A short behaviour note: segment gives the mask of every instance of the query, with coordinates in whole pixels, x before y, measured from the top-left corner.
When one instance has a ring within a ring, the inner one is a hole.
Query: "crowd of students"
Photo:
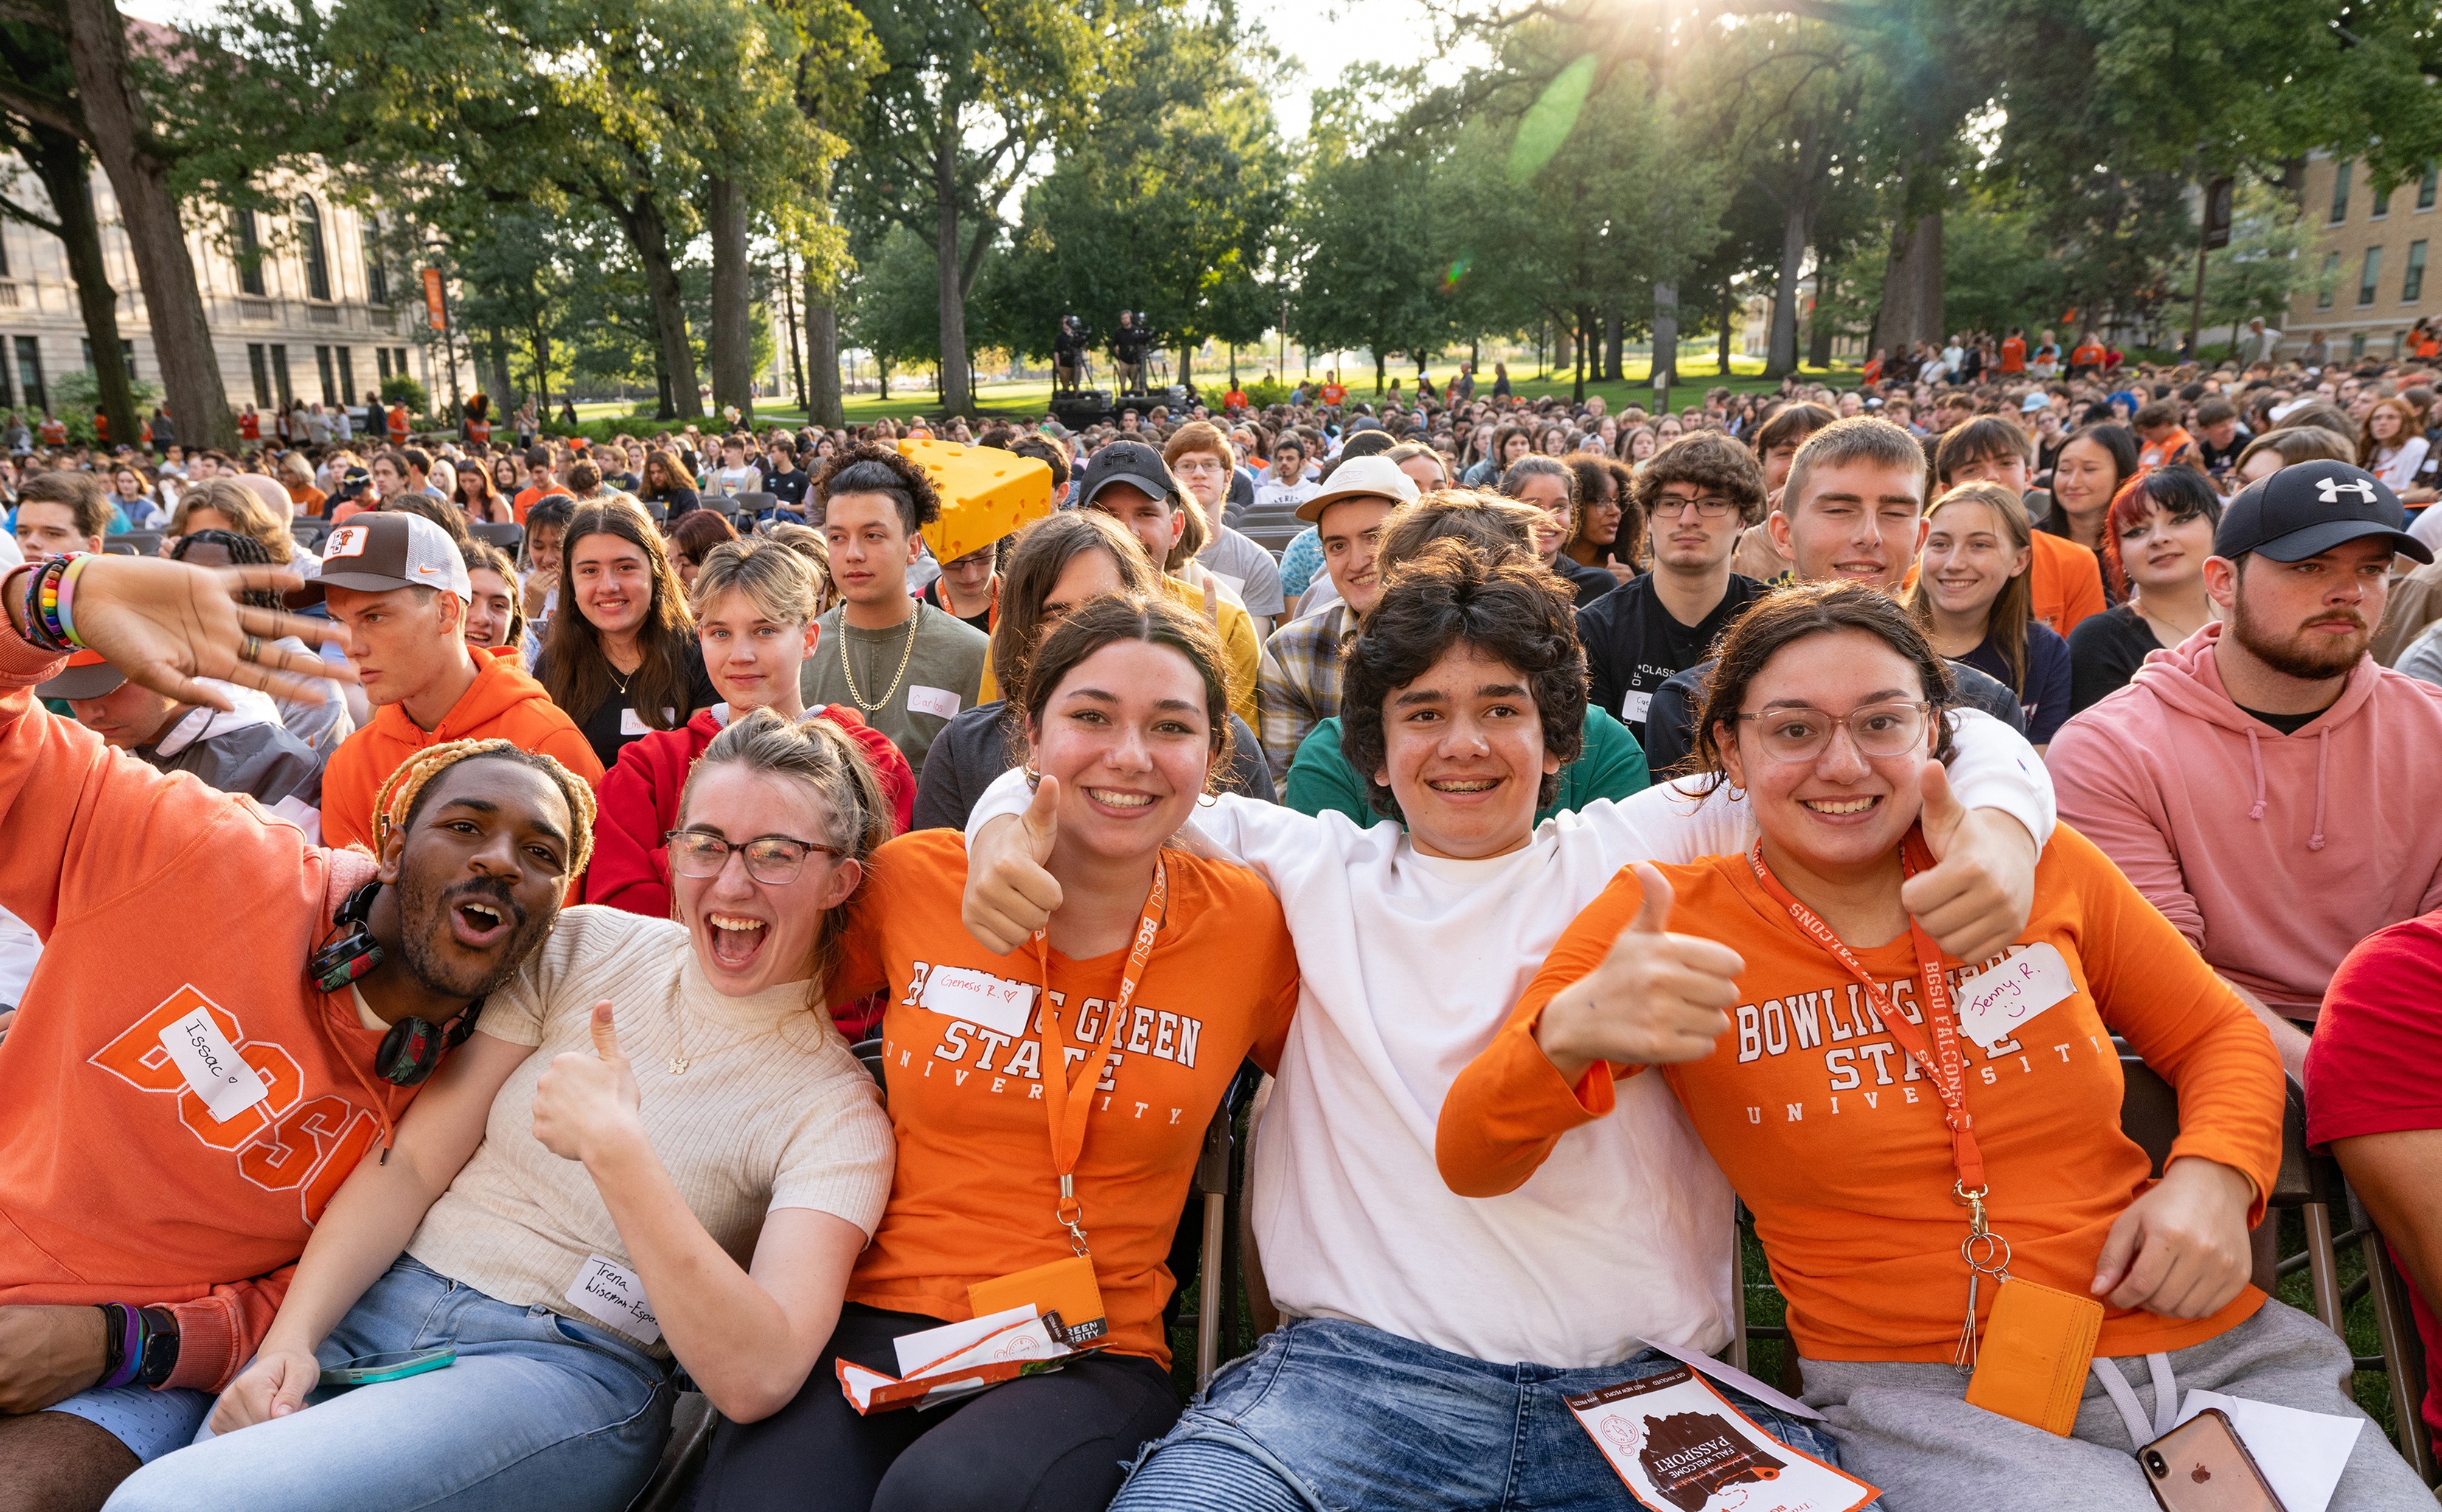
[[[2290,1082],[2400,1261],[2436,1362],[2442,844],[2399,776],[2442,740],[2442,689],[2387,665],[2435,648],[2425,463],[2393,481],[2435,405],[2422,372],[2304,373],[2269,355],[2248,369],[2044,373],[2025,362],[1619,414],[1453,382],[1412,407],[1321,390],[1262,413],[1130,411],[1107,427],[920,425],[598,446],[275,446],[180,483],[158,557],[104,553],[132,465],[58,453],[10,482],[18,564],[0,568],[0,906],[9,910],[0,1079],[0,1507],[623,1507],[654,1470],[682,1389],[720,1414],[693,1497],[703,1509],[1627,1505],[1628,1491],[1571,1400],[1667,1374],[1730,1340],[1735,1199],[1745,1202],[1788,1309],[1804,1407],[1725,1379],[1723,1396],[1778,1442],[1868,1482],[1890,1509],[2150,1505],[2139,1455],[2196,1390],[2356,1421],[2346,1344],[2256,1285]],[[1203,1134],[1248,1064],[1264,1073],[1248,1168],[1245,1281],[1260,1340],[1182,1404],[1164,1321]],[[927,1411],[862,1412],[842,1383],[903,1371],[902,1339],[1055,1290],[1082,1354]],[[1043,464],[1048,512],[946,563],[924,541],[945,501],[902,435],[1002,448]],[[2050,1415],[2001,1407],[1964,1364],[2028,1346],[1999,1297],[2092,1307],[2092,1367]],[[2181,1132],[2160,1176],[2118,1122],[2124,1049],[2178,1088]],[[2356,1435],[2332,1506],[2421,1507],[2433,1495],[2374,1429]],[[454,1360],[367,1385],[328,1372],[446,1347]]]

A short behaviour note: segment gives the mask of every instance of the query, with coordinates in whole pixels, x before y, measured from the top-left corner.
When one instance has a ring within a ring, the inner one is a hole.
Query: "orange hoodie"
[[[462,739],[505,738],[524,749],[552,756],[589,783],[598,785],[605,774],[587,739],[566,714],[551,702],[542,685],[522,669],[514,647],[477,651],[478,676],[436,728],[428,732],[417,727],[399,702],[378,705],[371,721],[332,753],[323,774],[321,841],[336,849],[357,844],[374,850],[373,810],[381,784],[408,759],[432,745]]]
[[[15,1025],[0,1044],[0,1304],[87,1304],[107,1301],[172,1307],[182,1330],[181,1357],[168,1384],[217,1391],[248,1360],[273,1318],[314,1222],[340,1182],[409,1104],[413,1090],[389,1087],[370,1070],[382,1036],[360,1026],[350,995],[319,993],[303,975],[307,956],[330,937],[338,902],[373,871],[363,856],[322,849],[254,803],[108,749],[91,733],[41,708],[29,689],[63,665],[0,628],[0,902],[46,940]],[[267,1096],[218,1120],[166,1053],[161,1031],[203,1010],[266,1086]]]

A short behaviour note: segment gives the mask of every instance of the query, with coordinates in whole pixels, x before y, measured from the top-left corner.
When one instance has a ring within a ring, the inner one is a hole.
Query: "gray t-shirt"
[[[1285,610],[1285,600],[1277,561],[1262,546],[1227,525],[1217,527],[1214,537],[1197,556],[1198,562],[1240,594],[1248,614],[1277,619]]]
[[[800,667],[801,695],[809,707],[832,702],[851,707],[896,744],[920,778],[932,739],[950,720],[976,702],[990,642],[982,632],[932,606],[917,601],[915,619],[876,632],[844,625],[845,604],[821,616],[817,650]]]

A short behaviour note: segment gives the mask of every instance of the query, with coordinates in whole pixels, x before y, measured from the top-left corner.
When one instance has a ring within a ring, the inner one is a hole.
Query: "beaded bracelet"
[[[33,572],[26,591],[27,639],[41,650],[63,654],[77,648],[67,641],[64,628],[57,619],[58,583],[69,564],[68,557],[53,556],[45,559]]]
[[[71,610],[73,595],[81,574],[95,557],[92,553],[74,554],[58,585],[58,619],[65,640],[81,650],[85,645],[76,633]]]

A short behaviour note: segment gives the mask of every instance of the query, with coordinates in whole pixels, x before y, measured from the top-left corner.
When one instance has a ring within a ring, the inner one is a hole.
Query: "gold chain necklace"
[[[921,610],[921,605],[913,605],[898,672],[879,701],[869,702],[863,698],[856,685],[848,647],[850,639],[845,632],[847,627],[843,613],[840,641],[843,670],[852,701],[862,713],[869,715],[887,707],[896,695],[911,662],[913,644]]]
[[[683,1075],[697,1061],[705,1060],[733,1048],[756,1042],[775,1031],[776,1027],[691,1057],[685,1049],[683,1026],[686,1011],[683,997],[677,1004],[674,1015],[674,1030],[678,1043],[678,1052],[665,1063],[668,1073],[673,1076]]]

